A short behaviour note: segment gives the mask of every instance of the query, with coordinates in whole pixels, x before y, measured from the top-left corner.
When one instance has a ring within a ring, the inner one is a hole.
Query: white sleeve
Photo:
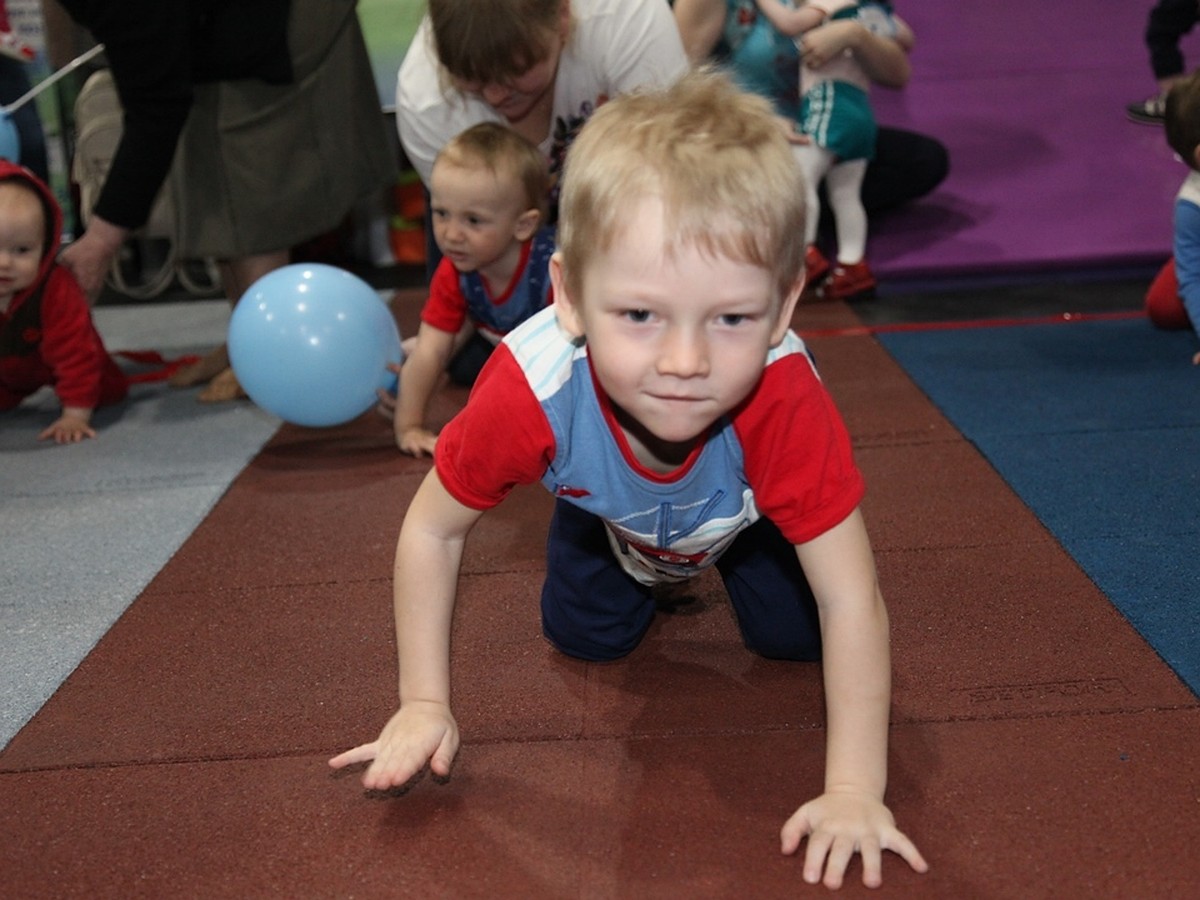
[[[672,83],[688,71],[689,65],[678,29],[669,5],[665,0],[611,0],[596,5],[607,8],[607,14],[597,18],[603,21],[603,27],[596,27],[580,37],[590,41],[598,59],[603,61],[603,73],[614,95],[646,87],[663,87]]]

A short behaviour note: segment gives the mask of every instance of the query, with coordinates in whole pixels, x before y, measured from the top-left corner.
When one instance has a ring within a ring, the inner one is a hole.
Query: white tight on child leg
[[[815,144],[793,145],[794,154],[804,176],[806,193],[806,219],[805,236],[806,246],[815,243],[820,216],[820,208],[817,190],[819,184],[833,166],[835,158],[831,152]]]
[[[826,174],[826,191],[835,220],[837,239],[837,262],[843,265],[852,265],[860,262],[864,259],[868,228],[867,217],[861,199],[861,188],[867,165],[865,158],[836,164]]]

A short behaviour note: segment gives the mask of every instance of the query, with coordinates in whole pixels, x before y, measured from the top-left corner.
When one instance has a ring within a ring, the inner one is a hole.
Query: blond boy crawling
[[[686,579],[711,564],[721,573],[747,648],[772,659],[822,660],[828,719],[825,791],[799,807],[781,828],[781,850],[792,855],[807,836],[803,879],[837,888],[854,853],[862,855],[864,884],[880,885],[883,849],[897,853],[919,872],[928,866],[884,805],[890,690],[888,621],[859,504],[864,488],[844,426],[789,321],[804,283],[804,191],[794,157],[767,101],[738,91],[722,76],[702,70],[660,92],[625,95],[598,109],[569,152],[560,209],[559,248],[550,262],[556,303],[509,334],[488,362],[465,408],[439,435],[434,467],[415,495],[401,530],[394,573],[400,705],[377,739],[329,760],[334,768],[370,761],[362,782],[369,789],[400,787],[427,765],[435,775],[448,776],[461,739],[449,705],[451,624],[463,542],[482,512],[498,504],[515,485],[540,481],[559,498],[550,528],[542,606],[543,634],[556,649],[584,660],[616,660],[636,648],[655,614],[652,585]]]

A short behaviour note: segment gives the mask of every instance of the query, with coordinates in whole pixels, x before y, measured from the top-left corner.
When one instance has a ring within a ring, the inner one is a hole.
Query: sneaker
[[[1127,105],[1126,110],[1127,116],[1131,121],[1143,124],[1156,125],[1162,125],[1165,119],[1165,95],[1155,95],[1145,100]]]
[[[806,249],[805,261],[806,275],[806,289],[814,289],[828,274],[831,267],[829,261],[814,244],[809,244]]]
[[[877,283],[866,262],[862,261],[851,265],[836,265],[821,290],[823,298],[831,300],[858,300],[873,297]]]
[[[0,31],[0,55],[8,57],[23,62],[31,62],[36,56],[35,49],[12,31]]]

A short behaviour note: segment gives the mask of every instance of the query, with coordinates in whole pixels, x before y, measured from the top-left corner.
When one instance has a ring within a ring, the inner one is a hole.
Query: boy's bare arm
[[[334,768],[371,761],[362,783],[369,789],[386,789],[403,785],[428,763],[435,774],[447,775],[458,748],[458,731],[450,710],[450,631],[463,545],[467,535],[482,512],[463,506],[447,492],[434,469],[428,473],[411,504],[402,527],[396,554],[394,581],[394,605],[398,656],[400,708],[385,726],[378,739],[348,751],[330,760]]]
[[[910,840],[897,827],[883,800],[887,777],[887,746],[890,706],[890,664],[888,618],[875,573],[874,562],[862,515],[856,510],[845,521],[816,539],[797,547],[798,556],[820,606],[827,715],[827,752],[824,794],[801,807],[785,824],[781,833],[783,852],[794,853],[803,837],[809,836],[803,872],[806,881],[837,888],[855,851],[862,854],[864,883],[873,887],[881,883],[882,850],[893,850],[919,872],[928,866]]]
[[[432,454],[436,440],[435,435],[425,427],[427,408],[438,382],[454,351],[457,336],[422,322],[419,328],[415,348],[403,366],[399,383],[397,406],[393,420],[394,435],[399,449],[417,457]]]

